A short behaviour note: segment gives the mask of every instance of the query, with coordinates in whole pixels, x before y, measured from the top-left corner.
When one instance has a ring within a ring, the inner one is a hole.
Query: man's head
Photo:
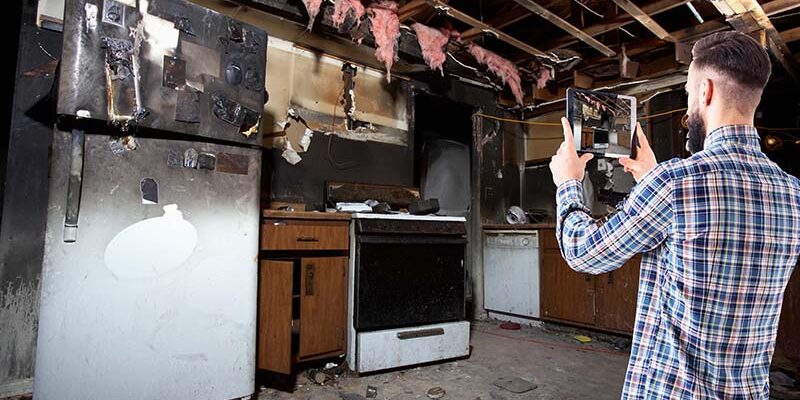
[[[752,38],[740,32],[720,32],[706,37],[696,42],[692,51],[693,59],[690,65],[686,87],[688,98],[688,133],[687,150],[694,153],[703,149],[707,127],[748,121],[752,124],[753,116],[771,72],[771,65],[769,57],[764,48]]]

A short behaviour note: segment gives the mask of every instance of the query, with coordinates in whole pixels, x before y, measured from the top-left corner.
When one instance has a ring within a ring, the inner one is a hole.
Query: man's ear
[[[701,83],[701,96],[700,101],[706,106],[710,106],[711,102],[714,92],[714,83],[711,79],[705,78]]]

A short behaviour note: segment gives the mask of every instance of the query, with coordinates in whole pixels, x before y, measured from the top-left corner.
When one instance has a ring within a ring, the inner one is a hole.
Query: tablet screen
[[[572,127],[576,148],[580,153],[591,152],[597,156],[613,158],[626,157],[635,157],[632,147],[632,141],[636,123],[636,97],[570,88],[567,92],[567,109],[568,118]]]

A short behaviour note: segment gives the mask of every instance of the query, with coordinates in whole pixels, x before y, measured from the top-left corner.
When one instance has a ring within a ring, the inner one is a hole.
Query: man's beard
[[[688,112],[687,124],[688,130],[686,146],[686,150],[693,154],[703,150],[706,136],[706,128],[703,119],[695,112]]]

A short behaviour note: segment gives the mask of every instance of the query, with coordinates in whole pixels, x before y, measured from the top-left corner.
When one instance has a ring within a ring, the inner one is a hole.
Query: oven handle
[[[467,239],[459,236],[431,236],[425,235],[421,236],[399,235],[363,235],[363,234],[356,237],[357,242],[361,244],[432,244],[455,245],[463,245],[467,244]]]
[[[410,339],[427,337],[444,335],[445,333],[444,328],[430,328],[432,329],[417,330],[413,331],[397,332],[397,338],[401,340],[406,340]]]

